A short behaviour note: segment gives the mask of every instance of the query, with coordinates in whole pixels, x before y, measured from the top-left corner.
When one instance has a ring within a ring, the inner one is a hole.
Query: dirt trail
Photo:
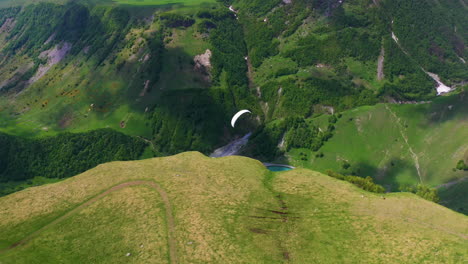
[[[165,206],[167,226],[168,226],[168,232],[169,250],[171,263],[178,263],[175,238],[174,236],[175,232],[175,224],[172,209],[167,193],[159,185],[154,182],[148,181],[130,181],[132,182],[123,183],[113,187],[98,195],[68,212],[64,215],[56,219],[17,242],[7,248],[0,250],[0,254],[10,250],[23,245],[27,243],[31,240],[50,227],[59,223],[67,219],[78,212],[94,203],[108,195],[115,192],[127,187],[142,185],[148,186],[154,189],[158,192],[162,199]]]
[[[151,146],[152,150],[155,150],[156,152],[156,147],[155,147],[153,142],[148,139],[145,138],[140,136],[137,136],[137,138],[139,138],[147,143]]]
[[[419,177],[420,183],[424,183],[423,182],[421,174],[420,169],[419,159],[417,155],[412,148],[408,141],[408,137],[406,135],[403,130],[403,126],[402,126],[400,118],[387,106],[389,105],[385,105],[386,108],[395,119],[397,122],[399,129],[400,133],[406,144],[411,154]]]
[[[381,52],[378,58],[377,75],[377,79],[380,81],[384,79],[384,68],[385,50],[383,46],[382,45]]]

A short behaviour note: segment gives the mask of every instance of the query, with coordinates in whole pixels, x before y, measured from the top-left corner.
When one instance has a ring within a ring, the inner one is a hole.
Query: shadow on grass
[[[459,119],[468,119],[468,107],[466,107],[468,104],[468,90],[464,90],[459,92],[452,95],[447,96],[443,96],[435,98],[430,104],[424,104],[415,106],[411,108],[411,113],[407,113],[416,116],[423,116],[423,119],[418,124],[421,128],[426,129],[431,127],[436,126],[448,121]]]
[[[451,186],[447,188],[443,188],[439,189],[439,195],[441,199],[440,204],[441,204],[453,210],[468,216],[468,197],[467,193],[468,187],[468,180],[466,180]]]
[[[419,182],[417,171],[414,164],[402,159],[398,158],[392,158],[386,163],[382,167],[377,167],[368,163],[364,161],[359,162],[355,164],[351,164],[351,167],[348,169],[342,169],[339,173],[345,174],[349,174],[358,176],[365,177],[369,176],[373,178],[376,183],[381,185],[385,187],[387,191],[399,191],[401,185],[407,185],[416,186]],[[413,179],[409,182],[402,182],[398,177],[406,172],[410,172]]]

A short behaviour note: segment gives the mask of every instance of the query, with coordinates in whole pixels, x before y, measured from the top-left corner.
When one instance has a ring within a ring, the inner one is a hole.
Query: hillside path
[[[382,46],[380,54],[378,58],[377,73],[377,79],[378,81],[382,81],[384,78],[384,66],[385,54],[385,50],[383,46]]]
[[[170,261],[173,264],[178,263],[175,238],[175,223],[172,208],[167,194],[163,188],[155,182],[149,181],[132,181],[117,185],[92,198],[84,203],[73,209],[67,212],[65,215],[61,216],[32,233],[21,240],[15,243],[7,248],[0,250],[0,254],[10,250],[11,250],[19,246],[24,245],[44,231],[52,226],[57,224],[67,219],[73,215],[77,213],[83,209],[88,207],[108,195],[125,188],[133,186],[137,186],[141,185],[150,187],[157,191],[161,197],[163,202],[165,206],[167,226],[168,226],[168,234]]]
[[[416,169],[419,177],[420,183],[423,183],[422,176],[420,170],[419,158],[418,157],[409,143],[408,137],[406,135],[404,131],[403,126],[401,123],[401,119],[389,108],[387,104],[385,104],[386,109],[388,110],[390,114],[394,117],[397,122],[399,129],[400,133],[406,144],[410,152],[412,157],[415,164]]]

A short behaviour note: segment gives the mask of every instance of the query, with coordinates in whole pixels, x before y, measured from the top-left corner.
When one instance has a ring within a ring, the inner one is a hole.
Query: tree
[[[425,199],[436,203],[439,202],[440,198],[439,198],[437,189],[428,187],[423,185],[419,185],[417,186],[416,195],[417,195]]]
[[[468,170],[468,165],[465,164],[464,160],[459,160],[456,166],[456,169],[461,170],[466,170],[464,171]]]
[[[346,170],[349,168],[350,168],[351,164],[349,162],[345,161],[342,165],[342,168]]]

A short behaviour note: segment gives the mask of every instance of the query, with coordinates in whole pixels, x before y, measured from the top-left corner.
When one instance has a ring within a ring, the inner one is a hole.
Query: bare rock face
[[[47,63],[44,65],[39,66],[39,68],[34,76],[29,80],[29,84],[33,84],[34,83],[44,76],[51,68],[62,60],[68,53],[71,49],[73,45],[67,42],[65,42],[60,44],[49,50],[42,52],[39,56],[39,58],[43,59],[47,59]]]
[[[377,78],[380,82],[381,81],[383,80],[385,76],[384,75],[384,67],[385,51],[383,46],[381,49],[381,52],[378,58],[377,73]]]
[[[195,67],[194,65],[195,71],[196,71],[201,73],[209,78],[210,76],[210,71],[212,66],[210,61],[212,54],[212,53],[208,48],[204,54],[196,55],[194,58]]]
[[[52,41],[55,39],[56,35],[56,33],[53,33],[45,42],[43,45],[47,45]]]
[[[15,26],[16,22],[13,18],[7,18],[3,25],[0,25],[0,34],[6,32],[6,33],[10,32],[13,27]]]
[[[195,67],[198,68],[207,68],[207,69],[211,68],[211,64],[210,60],[212,55],[212,53],[208,48],[205,53],[194,57]]]

